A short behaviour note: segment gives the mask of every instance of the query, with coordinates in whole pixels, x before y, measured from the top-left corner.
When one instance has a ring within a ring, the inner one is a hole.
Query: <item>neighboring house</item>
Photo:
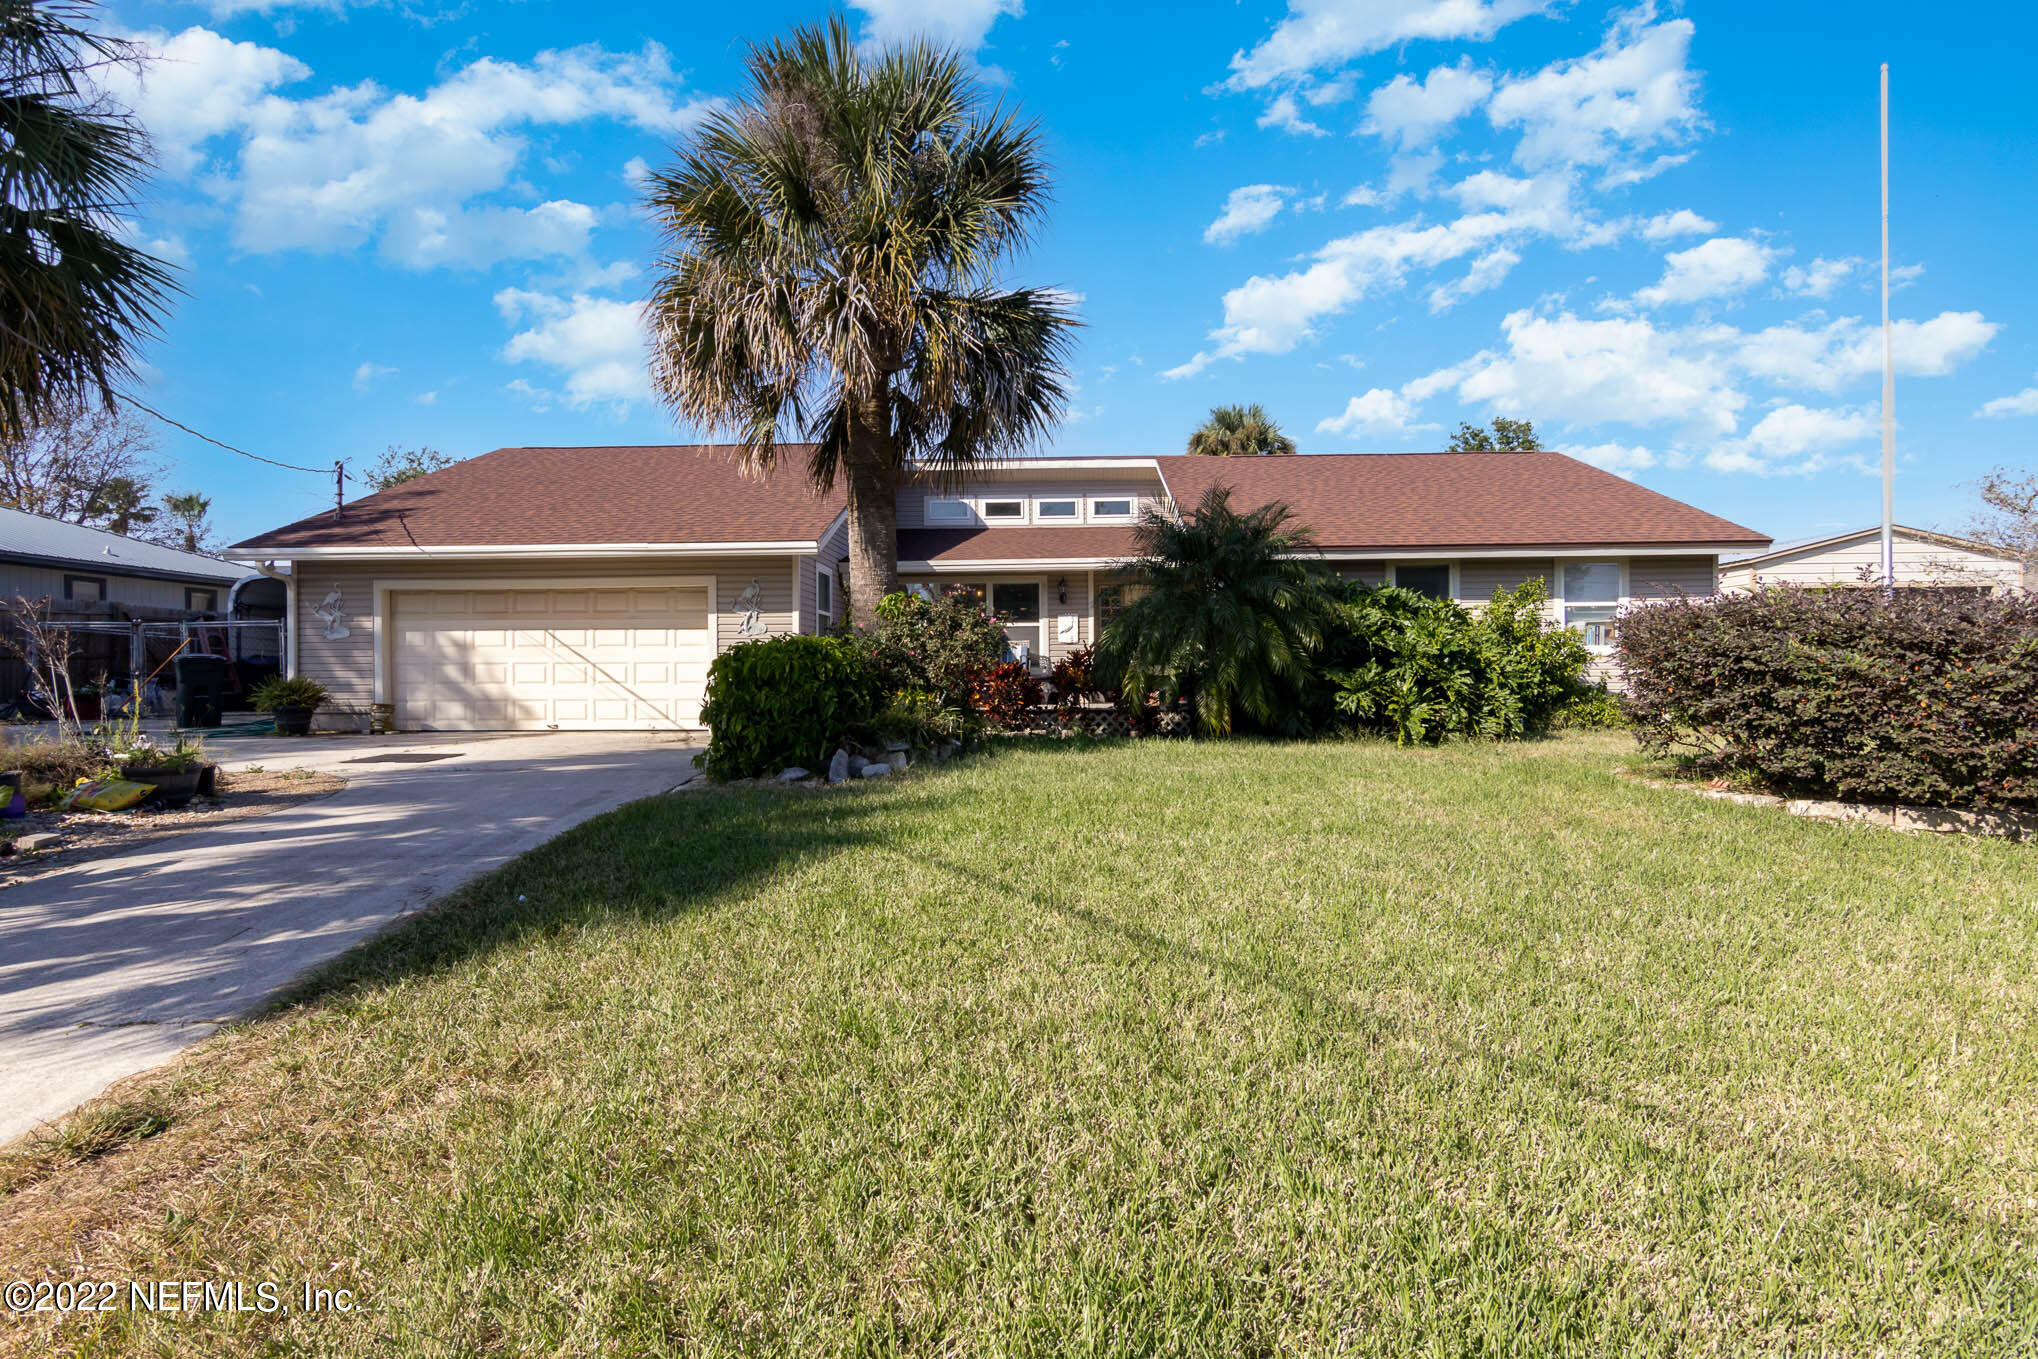
[[[289,669],[327,684],[345,721],[387,704],[399,729],[695,727],[711,657],[753,636],[829,630],[845,608],[847,521],[840,492],[817,496],[803,474],[804,448],[786,448],[784,471],[767,481],[741,476],[727,447],[505,448],[257,537],[231,551],[290,583]],[[1602,654],[1610,649],[1607,624],[1622,604],[1677,593],[1712,594],[1719,554],[1767,546],[1768,538],[1556,453],[1495,453],[1221,458],[1188,457],[1025,459],[951,480],[921,476],[898,493],[901,581],[922,592],[968,590],[1004,616],[1011,645],[1039,669],[1086,645],[1128,600],[1122,572],[1141,510],[1181,514],[1223,480],[1242,509],[1285,500],[1341,572],[1475,605],[1532,576],[1550,583],[1554,611]]]
[[[1770,584],[1825,585],[1880,585],[1883,577],[1879,526],[1833,536],[1784,544],[1764,553],[1722,560],[1720,571],[1722,590],[1747,590]],[[2027,565],[2014,553],[1972,540],[1899,525],[1892,527],[1897,586],[1980,589],[1996,594],[2030,587]]]
[[[244,566],[17,510],[0,507],[0,626],[22,599],[47,605],[48,618],[98,626],[78,633],[74,645],[75,679],[122,678],[132,666],[132,645],[123,625],[137,623],[177,623],[199,616],[221,616],[227,612],[235,584],[250,574]],[[0,662],[0,704],[17,697],[23,677],[20,665],[11,656]]]

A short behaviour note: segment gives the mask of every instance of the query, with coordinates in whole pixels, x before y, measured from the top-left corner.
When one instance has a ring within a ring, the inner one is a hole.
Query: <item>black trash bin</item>
[[[179,655],[175,661],[175,711],[179,727],[216,727],[220,725],[230,664],[226,657],[206,654]]]

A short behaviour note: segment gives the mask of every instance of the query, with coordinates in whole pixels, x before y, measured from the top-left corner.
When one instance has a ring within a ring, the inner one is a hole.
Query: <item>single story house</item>
[[[134,666],[132,624],[177,624],[194,618],[226,616],[231,607],[236,586],[251,575],[245,566],[10,508],[0,508],[0,627],[23,600],[47,607],[48,618],[81,625],[74,635],[74,679],[121,678]],[[0,704],[17,698],[25,675],[17,658],[0,656]]]
[[[1720,570],[1721,590],[1746,591],[1768,584],[1827,585],[1880,585],[1882,581],[1880,526],[1784,544],[1762,553],[1723,559]],[[1986,543],[1896,524],[1892,533],[1896,581],[1899,587],[1961,588],[2003,593],[2030,587],[2029,567],[2015,554]]]
[[[848,530],[841,491],[818,495],[800,471],[803,449],[789,448],[784,471],[768,480],[742,476],[728,446],[504,448],[239,543],[230,552],[288,585],[287,672],[318,678],[335,696],[327,721],[353,725],[384,704],[398,729],[696,728],[711,657],[752,637],[829,631],[843,612]],[[1550,583],[1556,614],[1606,651],[1609,621],[1622,604],[1677,593],[1712,594],[1720,554],[1767,547],[1767,537],[1557,453],[1022,459],[953,479],[918,475],[898,492],[900,573],[907,589],[972,592],[1003,616],[1013,652],[1043,670],[1063,653],[1090,645],[1128,598],[1122,571],[1141,511],[1181,514],[1221,481],[1241,508],[1286,501],[1341,572],[1475,604],[1534,575]]]

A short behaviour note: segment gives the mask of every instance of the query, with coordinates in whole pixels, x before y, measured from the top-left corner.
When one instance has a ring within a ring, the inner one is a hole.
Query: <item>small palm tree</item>
[[[175,524],[173,544],[188,552],[202,552],[207,550],[210,530],[207,520],[211,502],[209,497],[197,492],[164,495],[163,504]]]
[[[131,209],[137,184],[149,170],[148,144],[141,128],[90,90],[83,74],[94,66],[139,60],[136,47],[82,27],[93,7],[78,0],[0,0],[0,439],[15,440],[53,413],[89,400],[112,403],[116,382],[133,374],[137,345],[156,329],[166,297],[176,286],[166,264],[120,240],[114,221]]]
[[[876,602],[897,589],[896,488],[914,467],[951,471],[1017,452],[1059,418],[1065,398],[1063,360],[1074,323],[1061,292],[996,286],[997,266],[1025,242],[1047,203],[1046,171],[1035,131],[982,97],[961,54],[919,42],[865,55],[840,17],[750,52],[748,95],[706,121],[674,166],[652,176],[646,195],[667,243],[648,313],[654,386],[682,419],[740,435],[747,467],[771,472],[788,437],[811,441],[804,471],[821,488],[846,483],[852,608],[858,624],[872,625]]]
[[[1298,452],[1294,441],[1286,436],[1260,404],[1215,407],[1203,425],[1190,436],[1186,452],[1195,455],[1230,456],[1293,455]]]
[[[1187,695],[1204,735],[1227,736],[1239,725],[1277,731],[1303,721],[1302,704],[1328,605],[1327,578],[1310,556],[1315,542],[1307,529],[1293,525],[1292,510],[1279,502],[1245,513],[1232,508],[1228,486],[1211,487],[1194,511],[1180,522],[1148,510],[1135,532],[1140,557],[1129,565],[1133,583],[1144,590],[1105,630],[1099,642],[1099,657],[1129,695],[1157,693],[1165,703]]]

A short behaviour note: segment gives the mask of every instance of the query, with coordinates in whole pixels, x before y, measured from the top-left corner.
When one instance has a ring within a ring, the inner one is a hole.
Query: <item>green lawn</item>
[[[1616,779],[1626,738],[1586,735],[1513,748],[1164,743],[1008,753],[850,790],[707,789],[640,802],[564,836],[346,964],[292,1007],[213,1043],[60,1146],[16,1158],[0,1213],[7,1277],[221,1277],[352,1288],[366,1309],[343,1316],[109,1316],[59,1329],[0,1320],[0,1343],[136,1352],[837,1354],[2013,1354],[2038,1345],[2038,848],[1819,824]]]

